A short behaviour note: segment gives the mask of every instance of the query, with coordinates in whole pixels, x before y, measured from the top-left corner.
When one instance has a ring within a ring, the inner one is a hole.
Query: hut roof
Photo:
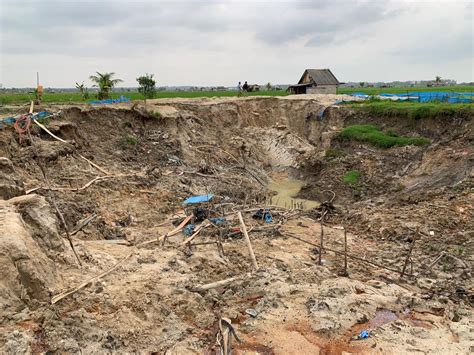
[[[330,69],[306,69],[301,78],[298,84],[301,84],[304,77],[307,72],[308,74],[313,81],[318,85],[336,85],[340,84],[338,80],[331,71]]]

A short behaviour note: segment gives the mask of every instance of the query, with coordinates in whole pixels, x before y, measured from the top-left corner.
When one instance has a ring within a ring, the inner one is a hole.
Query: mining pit
[[[20,135],[11,126],[0,129],[0,305],[0,351],[7,353],[59,353],[246,354],[382,354],[420,353],[466,354],[474,352],[473,284],[472,279],[473,251],[473,116],[466,115],[411,119],[400,114],[378,117],[338,104],[339,96],[303,95],[299,96],[153,100],[115,105],[55,105],[35,107],[35,111],[47,110],[58,114]],[[400,135],[429,138],[431,144],[400,146],[383,149],[355,140],[340,139],[341,129],[354,124],[372,124]],[[191,196],[207,196],[209,201],[198,206],[182,204]],[[348,171],[357,171],[357,182],[346,183],[343,178]],[[28,107],[9,107],[12,111],[26,114]],[[251,259],[249,243],[256,259]]]

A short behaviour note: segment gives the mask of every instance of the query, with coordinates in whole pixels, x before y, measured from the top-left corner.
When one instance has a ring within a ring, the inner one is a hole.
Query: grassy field
[[[425,145],[431,143],[428,139],[421,137],[412,137],[400,136],[392,132],[385,133],[379,130],[375,125],[352,125],[345,128],[341,131],[340,136],[345,139],[355,140],[368,143],[380,148],[390,148],[394,146],[419,145]]]
[[[451,116],[455,114],[474,114],[474,104],[456,103],[449,103],[437,102],[423,103],[413,102],[381,100],[370,100],[366,101],[354,102],[346,104],[351,107],[371,114],[383,116],[404,116],[415,119],[419,119],[433,117],[440,115]]]
[[[433,92],[437,91],[446,92],[474,92],[474,86],[446,86],[444,87],[417,87],[395,88],[341,88],[343,87],[338,88],[338,94],[350,94],[358,92],[363,93],[369,95],[376,95],[381,93],[396,94],[400,94],[412,92]]]
[[[169,92],[161,91],[156,94],[155,98],[186,98],[209,97],[230,97],[239,95],[236,91],[220,91],[184,92],[171,91]],[[81,96],[78,92],[73,92],[69,93],[43,93],[42,103],[78,103],[85,102],[96,99],[94,94],[87,100],[83,100]],[[34,94],[20,93],[13,93],[3,94],[0,94],[0,105],[11,104],[17,104],[26,103],[35,99]],[[246,96],[284,96],[289,94],[283,90],[277,91],[264,91],[247,93]],[[137,92],[115,92],[111,94],[111,99],[118,99],[121,95],[133,99],[131,100],[143,99],[143,96]]]

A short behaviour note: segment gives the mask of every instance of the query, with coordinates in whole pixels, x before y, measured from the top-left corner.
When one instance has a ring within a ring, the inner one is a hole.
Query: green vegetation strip
[[[437,91],[446,92],[474,92],[474,86],[464,86],[461,85],[457,86],[450,86],[428,87],[424,86],[416,87],[399,87],[387,88],[363,87],[345,88],[341,87],[337,89],[337,94],[342,94],[363,93],[369,95],[376,95],[381,93],[396,94],[405,94],[411,92],[433,92]]]
[[[368,100],[370,101],[353,102],[348,105],[352,108],[368,113],[376,115],[391,116],[402,116],[415,119],[432,118],[438,116],[447,116],[449,117],[456,114],[474,114],[474,104],[452,103],[447,103],[435,102],[429,103],[407,102],[401,102],[386,100]]]
[[[210,97],[229,97],[238,96],[238,91],[158,91],[154,96],[155,99],[166,98],[187,98]],[[97,93],[89,92],[90,96],[88,100],[84,100],[80,92],[69,92],[47,93],[43,93],[42,102],[47,103],[87,103],[88,101],[97,99]],[[0,104],[19,104],[29,102],[36,99],[34,93],[0,93]],[[140,93],[136,92],[125,92],[114,92],[110,94],[110,99],[117,99],[121,96],[127,97],[133,100],[143,100],[144,96]],[[276,90],[274,91],[267,91],[249,92],[241,96],[285,96],[289,94],[283,90]]]
[[[376,126],[370,125],[352,125],[343,129],[339,136],[345,139],[355,140],[368,143],[380,148],[389,148],[395,146],[418,145],[425,145],[430,143],[429,139],[422,137],[415,137],[397,136],[395,133],[387,134],[379,130]]]

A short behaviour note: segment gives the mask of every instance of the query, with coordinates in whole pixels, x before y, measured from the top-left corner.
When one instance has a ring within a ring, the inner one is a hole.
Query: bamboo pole
[[[246,226],[243,220],[241,212],[239,210],[238,215],[238,217],[241,225],[242,227],[242,231],[244,235],[249,251],[252,262],[252,265],[254,270],[258,270],[258,266],[254,253],[250,239],[247,231]]]

